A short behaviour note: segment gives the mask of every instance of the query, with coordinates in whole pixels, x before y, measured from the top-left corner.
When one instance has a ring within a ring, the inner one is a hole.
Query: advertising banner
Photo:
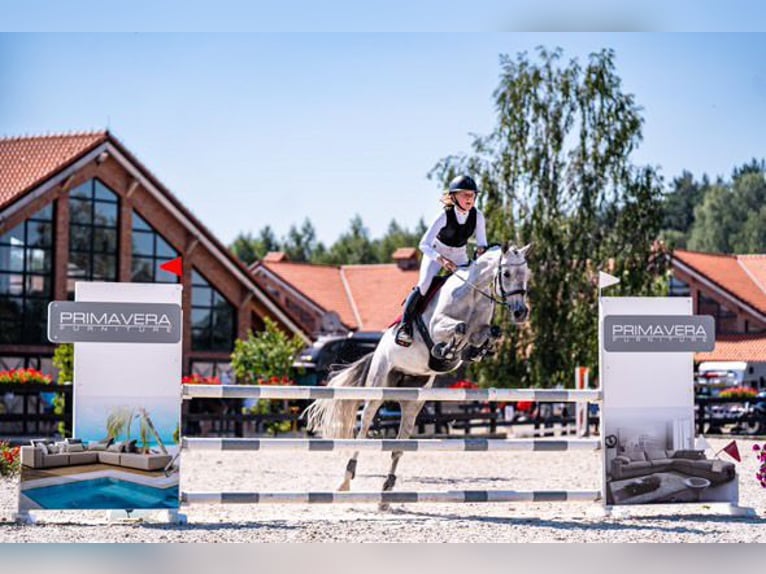
[[[57,442],[42,441],[22,448],[22,470],[19,500],[19,512],[44,509],[76,509],[141,510],[177,509],[179,504],[179,439],[182,363],[182,341],[181,284],[161,284],[77,282],[75,292],[75,302],[51,302],[49,317],[49,338],[53,343],[74,342],[74,381],[73,436]]]
[[[737,472],[733,463],[716,458],[714,454],[695,448],[693,357],[695,351],[712,349],[715,343],[713,318],[692,316],[693,305],[691,298],[611,298],[600,298],[600,374],[603,392],[602,415],[602,447],[604,454],[604,489],[607,505],[688,503],[693,502],[728,502],[736,504],[738,499]]]

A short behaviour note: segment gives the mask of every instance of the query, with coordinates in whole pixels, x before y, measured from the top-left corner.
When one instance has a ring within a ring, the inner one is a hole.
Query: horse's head
[[[505,303],[510,313],[511,319],[516,325],[526,322],[529,317],[529,308],[526,301],[527,293],[527,284],[530,274],[526,256],[532,244],[528,244],[521,248],[512,247],[504,248],[500,257],[494,284],[495,295]]]

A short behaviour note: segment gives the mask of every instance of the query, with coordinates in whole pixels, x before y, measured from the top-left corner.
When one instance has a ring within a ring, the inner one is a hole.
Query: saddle
[[[427,327],[422,318],[422,314],[428,305],[448,279],[450,274],[435,276],[428,290],[419,303],[416,308],[413,319],[414,326],[418,329],[430,352],[433,348],[434,344]],[[429,368],[436,372],[446,373],[454,369],[461,360],[459,357],[452,360],[442,359],[430,355],[429,362]],[[399,315],[390,327],[398,325],[402,319],[402,315]]]
[[[439,275],[434,277],[429,288],[424,296],[422,297],[415,310],[415,315],[418,319],[425,310],[430,302],[438,293],[441,288],[449,277],[449,275]],[[389,328],[398,325],[402,319],[402,314],[399,314],[396,318],[389,326]]]

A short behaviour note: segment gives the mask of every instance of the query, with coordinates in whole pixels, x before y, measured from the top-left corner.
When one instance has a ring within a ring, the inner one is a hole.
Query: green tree
[[[264,330],[256,334],[249,332],[246,340],[239,339],[235,341],[235,348],[231,356],[232,362],[232,368],[239,382],[245,384],[256,384],[258,380],[266,380],[276,377],[280,379],[285,377],[291,378],[293,373],[292,364],[295,356],[304,346],[304,342],[297,336],[289,337],[280,329],[274,321],[266,317]]]
[[[513,328],[504,312],[497,314],[505,335],[495,360],[478,364],[472,373],[484,384],[503,386],[570,384],[575,365],[597,365],[597,269],[609,269],[623,280],[619,291],[633,295],[654,293],[662,289],[664,257],[657,257],[656,241],[662,220],[660,178],[652,167],[634,167],[629,158],[641,141],[642,116],[633,96],[623,91],[611,49],[592,54],[583,66],[576,59],[562,64],[562,51],[539,48],[535,58],[522,53],[514,57],[500,56],[501,78],[494,95],[497,118],[495,129],[488,135],[474,137],[472,155],[446,157],[430,173],[444,183],[460,171],[477,175],[490,241],[532,242],[531,319],[525,328]]]
[[[280,243],[276,238],[271,227],[267,225],[259,231],[258,236],[253,236],[251,232],[238,234],[234,241],[230,247],[231,251],[242,261],[248,266],[258,260],[263,258],[268,252],[280,250]]]
[[[385,234],[382,238],[373,242],[375,247],[376,255],[379,262],[391,262],[393,253],[399,248],[404,247],[417,247],[423,234],[424,234],[427,228],[422,217],[413,231],[401,226],[394,220],[391,221]]]
[[[290,261],[299,262],[308,262],[314,260],[316,250],[324,251],[324,247],[317,242],[315,228],[307,217],[299,228],[294,225],[291,226],[286,237],[282,243],[282,249],[288,256]]]
[[[378,254],[373,243],[370,239],[368,230],[364,225],[361,216],[357,215],[350,222],[350,228],[340,236],[336,242],[331,246],[322,260],[317,262],[336,265],[345,264],[362,264],[379,263]]]
[[[714,253],[761,253],[766,251],[766,212],[763,207],[766,203],[766,174],[758,169],[763,165],[755,162],[734,170],[734,180],[730,183],[721,181],[707,191],[701,204],[695,210],[695,221],[692,227],[688,244],[691,249]]]

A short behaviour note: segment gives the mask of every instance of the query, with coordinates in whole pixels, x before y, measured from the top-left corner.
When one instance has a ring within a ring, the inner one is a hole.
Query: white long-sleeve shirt
[[[423,255],[433,260],[435,260],[440,254],[434,246],[443,244],[436,239],[439,232],[447,223],[446,211],[442,211],[422,237],[419,247]],[[476,225],[474,233],[478,247],[486,247],[487,245],[485,220],[483,214],[476,208]],[[470,212],[464,212],[455,207],[454,211],[459,225],[464,225]]]

